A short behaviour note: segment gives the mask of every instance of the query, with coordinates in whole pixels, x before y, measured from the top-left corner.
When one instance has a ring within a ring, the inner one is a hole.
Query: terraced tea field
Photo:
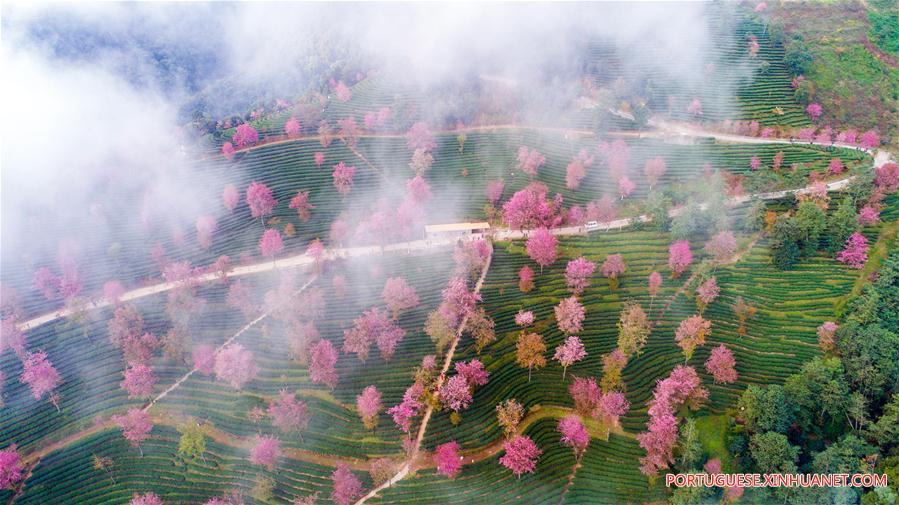
[[[2,259],[2,342],[0,353],[0,502],[10,504],[258,505],[465,503],[565,504],[678,503],[662,479],[666,472],[697,471],[717,458],[727,472],[759,469],[748,448],[756,433],[736,405],[749,386],[783,385],[810,364],[852,352],[820,336],[824,322],[844,323],[856,297],[871,290],[895,250],[899,201],[888,141],[869,149],[823,139],[794,143],[792,133],[812,124],[794,92],[783,48],[769,31],[764,7],[714,5],[698,31],[709,37],[703,74],[682,78],[654,52],[634,59],[615,37],[582,37],[578,43],[578,80],[564,83],[566,100],[545,119],[523,106],[525,82],[477,73],[469,87],[441,89],[459,111],[435,113],[434,89],[340,61],[294,99],[269,100],[223,119],[197,112],[172,176],[195,201],[170,202],[164,183],[134,192],[130,182],[110,175],[88,219],[61,236],[25,241]],[[636,305],[646,313],[650,332],[644,346],[626,360],[619,385],[590,392],[592,405],[578,411],[569,388],[577,378],[604,378],[603,357],[618,349],[622,310]],[[582,257],[596,265],[578,299],[586,314],[578,338],[585,353],[564,369],[554,354],[570,335],[561,330],[554,308],[571,295],[569,262]],[[802,448],[799,471],[818,470],[815,454],[849,431],[874,440],[847,412],[809,437],[791,417],[784,442]],[[722,343],[732,355],[737,379],[724,381],[707,361]],[[539,334],[546,366],[523,367],[524,332]],[[509,423],[497,416],[497,406],[510,398],[522,404],[521,418]],[[754,121],[778,131],[733,134],[726,121]],[[698,307],[697,285],[714,276],[718,287],[707,306]],[[695,385],[680,377],[676,393],[662,393],[680,365],[696,372]],[[606,424],[606,402],[618,391],[629,405]],[[618,254],[626,266],[614,282],[602,273],[602,264]],[[53,213],[23,210],[36,234]],[[148,431],[120,426],[126,411],[153,426]],[[647,437],[668,429],[657,472],[647,463],[663,443]],[[849,238],[839,253],[824,249],[828,232]],[[141,393],[131,380],[143,366],[154,380]],[[756,309],[742,327],[734,306],[740,299]],[[339,185],[338,163],[356,167],[348,188]],[[189,457],[192,428],[198,429],[206,448]],[[710,331],[684,329],[694,314],[709,320]],[[677,342],[686,338],[702,341],[688,360]],[[655,182],[644,170],[660,157],[666,170]],[[678,226],[658,222],[657,195]],[[728,184],[741,184],[742,196],[709,194]],[[586,162],[579,184],[567,181],[577,159]],[[516,210],[538,225],[508,226]],[[521,289],[524,266],[532,269],[534,289]],[[682,432],[689,419],[701,428],[697,441]],[[308,191],[308,216],[291,201]],[[527,192],[534,182],[547,186],[546,199]],[[338,131],[350,118],[360,129],[351,136]],[[774,495],[747,493],[747,502],[764,503]],[[425,230],[428,224],[455,224],[457,231]],[[795,252],[795,263],[779,269],[776,260]],[[513,447],[532,440],[540,455]],[[376,400],[359,398],[370,385],[380,394]],[[693,99],[702,103],[702,115],[686,112]],[[848,214],[837,211],[844,196],[853,200]],[[686,268],[677,275],[671,265],[679,256]],[[716,504],[726,491],[717,488],[708,495]],[[142,493],[154,493],[161,500],[140,502]],[[522,311],[533,311],[533,322],[520,322]],[[652,273],[661,273],[661,285],[650,287]],[[688,409],[687,389],[699,399]],[[276,436],[277,450],[260,442]],[[497,199],[487,196],[502,181]]]

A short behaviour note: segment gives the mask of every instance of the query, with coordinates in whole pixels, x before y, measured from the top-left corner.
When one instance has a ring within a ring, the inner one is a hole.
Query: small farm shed
[[[425,226],[425,231],[426,237],[430,240],[439,240],[463,238],[476,233],[484,233],[489,230],[490,226],[488,222],[459,222],[461,223],[435,224]]]

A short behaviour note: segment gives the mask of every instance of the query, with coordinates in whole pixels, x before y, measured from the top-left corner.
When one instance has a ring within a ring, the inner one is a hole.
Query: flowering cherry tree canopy
[[[737,380],[737,372],[735,368],[736,362],[731,351],[722,343],[720,346],[713,349],[708,359],[705,363],[705,368],[713,376],[715,383],[730,383]]]
[[[500,464],[512,471],[517,477],[524,473],[531,473],[535,472],[537,460],[543,451],[541,451],[530,437],[521,435],[505,442],[504,445],[505,455],[499,459]]]
[[[566,283],[569,289],[575,294],[581,294],[589,285],[589,280],[596,268],[596,264],[583,257],[579,257],[568,262],[565,273]]]
[[[460,446],[456,441],[452,441],[440,445],[435,449],[433,457],[437,472],[450,478],[455,478],[461,469],[462,463],[462,458],[460,454]]]
[[[537,263],[542,268],[551,264],[557,259],[557,238],[550,231],[545,228],[540,228],[532,233],[526,243],[526,249],[529,257]]]
[[[214,369],[217,378],[228,383],[234,388],[238,390],[242,388],[244,384],[256,377],[258,373],[258,368],[254,362],[252,354],[240,344],[234,343],[224,347],[216,354]]]
[[[255,218],[261,218],[267,215],[271,214],[277,202],[273,197],[272,190],[264,184],[256,181],[252,181],[246,191],[246,202],[250,208],[252,217]],[[226,206],[229,204],[226,201]]]

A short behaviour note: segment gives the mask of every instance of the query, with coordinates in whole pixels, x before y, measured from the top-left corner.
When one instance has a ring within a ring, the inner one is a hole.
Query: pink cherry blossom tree
[[[356,172],[356,166],[349,166],[344,162],[342,161],[335,165],[332,175],[333,179],[333,185],[342,196],[346,196],[352,190],[353,182]]]
[[[806,108],[806,112],[813,121],[817,121],[822,114],[823,110],[820,104],[816,103],[810,103]]]
[[[694,98],[689,104],[686,109],[687,113],[695,117],[703,115],[702,105],[699,99]]]
[[[880,144],[879,136],[876,131],[872,130],[868,130],[861,135],[859,141],[860,146],[865,149],[873,149],[877,148]]]
[[[246,191],[246,202],[250,208],[252,217],[260,219],[272,213],[277,202],[273,197],[272,191],[267,185],[252,180]]]
[[[233,184],[228,184],[224,189],[222,194],[222,198],[223,204],[228,211],[233,213],[236,207],[239,202],[240,198],[239,192]]]
[[[332,128],[326,120],[321,120],[317,132],[318,132],[320,145],[324,148],[328,148],[332,142],[334,137],[334,133]]]
[[[557,238],[547,228],[539,228],[531,234],[526,243],[526,249],[528,256],[540,266],[542,272],[544,267],[553,264],[557,257]]]
[[[153,426],[152,422],[148,413],[139,408],[130,408],[126,414],[112,416],[112,421],[119,426],[125,439],[134,447],[137,447],[140,451],[142,457],[143,455],[142,450],[140,446],[142,442],[148,438]]]
[[[277,461],[281,454],[280,444],[280,440],[272,436],[266,435],[261,435],[256,437],[255,445],[250,449],[250,462],[255,465],[265,467],[271,471],[275,468]]]
[[[697,304],[701,316],[705,308],[715,300],[720,295],[720,289],[714,276],[699,285],[696,290]]]
[[[488,240],[482,239],[464,241],[461,245],[458,243],[453,252],[453,259],[457,266],[457,272],[462,275],[470,274],[474,277],[479,275],[489,260],[493,252],[492,244]]]
[[[738,375],[735,368],[736,362],[732,353],[723,343],[720,346],[713,349],[708,359],[705,363],[705,367],[708,373],[712,375],[716,383],[727,383],[736,382]]]
[[[237,126],[235,133],[232,138],[232,139],[236,144],[238,148],[242,148],[247,147],[258,142],[259,138],[258,132],[254,127],[247,123],[242,124]]]
[[[582,326],[585,316],[585,309],[575,296],[562,299],[558,305],[553,308],[559,329],[565,333],[570,334],[578,333],[582,330]]]
[[[637,435],[639,445],[647,452],[646,456],[640,459],[640,470],[644,475],[651,476],[668,467],[674,460],[673,451],[677,442],[678,428],[676,417],[669,412],[658,416],[652,416],[648,424],[647,431]]]
[[[537,460],[542,452],[530,437],[521,435],[504,442],[505,455],[499,459],[500,464],[510,470],[519,478],[524,473],[531,473],[535,472]]]
[[[817,328],[818,343],[823,352],[833,352],[836,348],[836,332],[838,328],[837,324],[831,321],[825,322]]]
[[[338,463],[337,467],[332,474],[331,477],[333,484],[333,490],[330,496],[331,500],[337,505],[352,505],[362,494],[362,482],[356,477],[345,463]]]
[[[438,146],[428,126],[425,122],[415,122],[406,134],[407,143],[407,147],[411,150],[421,149],[425,151],[433,151]]]
[[[343,102],[347,102],[352,98],[352,93],[348,86],[342,81],[338,81],[332,85],[335,95],[339,101]]]
[[[877,224],[880,220],[880,213],[877,208],[871,205],[867,205],[860,209],[857,219],[860,225],[865,226],[869,226]]]
[[[781,167],[784,159],[784,155],[783,151],[778,151],[780,152],[776,153],[772,160],[772,168],[775,170],[780,170]]]
[[[335,367],[338,357],[337,350],[329,340],[325,339],[320,339],[313,347],[310,353],[309,371],[311,380],[315,383],[321,383],[333,389],[337,385],[338,377]]]
[[[224,142],[221,149],[222,155],[229,161],[233,160],[235,153],[235,148],[231,142]]]
[[[567,211],[564,222],[570,226],[583,226],[587,221],[586,215],[584,209],[579,205],[572,205]]]
[[[669,258],[668,265],[670,270],[672,271],[673,277],[677,278],[689,267],[693,260],[693,257],[689,242],[685,240],[679,240],[671,244],[669,248]]]
[[[42,267],[35,271],[32,280],[32,285],[36,290],[41,292],[46,300],[51,301],[57,297],[61,284],[61,278],[55,274],[47,267]]]
[[[452,329],[456,329],[463,317],[474,315],[477,302],[482,301],[479,294],[468,290],[468,284],[466,278],[459,276],[454,276],[447,284],[442,293],[443,300],[437,311],[449,324]]]
[[[609,285],[611,290],[617,289],[618,283],[618,279],[626,270],[626,266],[622,254],[610,254],[605,260],[601,268],[602,275],[609,279]]]
[[[239,390],[248,382],[256,377],[258,373],[258,368],[253,359],[252,353],[244,349],[241,344],[232,343],[220,349],[216,356],[215,360],[214,371],[217,378],[230,384],[234,389]]]
[[[609,169],[609,173],[613,179],[618,180],[628,172],[630,159],[630,149],[627,143],[618,138],[609,144],[600,144],[600,152],[606,156],[606,163]]]
[[[644,168],[644,174],[649,184],[649,189],[651,190],[653,185],[655,185],[658,181],[667,171],[667,165],[665,160],[662,156],[658,156],[646,161]]]
[[[128,392],[131,399],[142,399],[149,398],[152,394],[157,379],[151,367],[140,363],[132,363],[124,372],[124,379],[119,385]]]
[[[845,167],[840,158],[832,158],[828,165],[828,174],[835,175],[833,174],[838,174],[844,171]]]
[[[434,158],[430,151],[419,148],[414,151],[409,163],[409,166],[417,176],[422,176],[430,169],[434,162]]]
[[[197,218],[196,224],[197,240],[202,249],[209,249],[212,244],[212,237],[217,228],[216,219],[210,215],[204,215]]]
[[[126,340],[134,336],[140,335],[143,331],[143,318],[133,305],[124,305],[117,308],[114,312],[113,317],[107,324],[109,339],[114,347],[121,348]]]
[[[301,128],[300,122],[295,116],[291,116],[285,123],[284,128],[285,133],[288,137],[293,138],[299,136]]]
[[[0,354],[8,347],[21,359],[25,358],[26,338],[24,334],[17,326],[15,317],[8,317],[0,321]]]
[[[522,267],[519,271],[519,288],[521,292],[528,292],[534,289],[534,271],[527,265]]]
[[[562,378],[564,382],[565,375],[567,371],[567,367],[583,359],[587,354],[583,344],[578,336],[573,335],[566,338],[564,342],[555,349],[554,359],[560,362],[563,367],[563,374]]]
[[[619,417],[627,413],[630,406],[623,392],[617,391],[611,391],[602,395],[598,407],[594,412],[593,417],[601,421],[607,430],[616,427],[620,427]]]
[[[248,285],[241,280],[238,280],[230,285],[226,301],[228,307],[240,310],[248,321],[253,319],[259,314],[259,307],[253,300],[253,296],[252,291]]]
[[[18,451],[15,444],[13,444],[0,451],[0,489],[10,489],[18,483],[22,478],[23,469]]]
[[[406,390],[401,403],[388,409],[387,413],[392,416],[394,422],[403,432],[408,434],[411,429],[412,420],[416,417],[424,406],[421,400],[424,393],[424,388],[420,382],[416,382]]]
[[[672,370],[668,377],[658,382],[654,390],[653,397],[648,404],[648,413],[650,417],[647,431],[636,436],[640,445],[648,454],[640,460],[642,473],[648,476],[653,476],[673,462],[673,450],[677,442],[678,424],[674,413],[684,402],[692,409],[697,409],[700,402],[708,397],[708,391],[701,387],[701,381],[693,368],[679,365]]]
[[[417,203],[424,203],[430,200],[433,196],[430,185],[421,175],[417,175],[413,178],[406,181],[406,189],[409,196]]]
[[[602,392],[594,377],[585,378],[574,376],[574,380],[569,386],[568,391],[571,396],[574,403],[576,412],[584,417],[591,417],[599,406],[602,399]]]
[[[576,416],[571,415],[564,418],[559,422],[558,430],[561,435],[560,443],[572,447],[575,453],[576,460],[580,461],[589,444],[590,436],[586,428]]]
[[[519,310],[515,317],[515,321],[516,325],[524,327],[529,325],[533,323],[535,318],[533,312],[529,311]]]
[[[545,157],[540,152],[535,149],[531,149],[526,146],[520,146],[517,153],[517,168],[532,178],[536,177],[539,167],[545,163]]]
[[[489,372],[486,371],[482,362],[477,359],[473,359],[467,362],[457,362],[455,365],[455,369],[457,373],[465,378],[468,385],[473,388],[473,387],[486,385],[489,379]]]
[[[362,316],[354,320],[354,326],[350,329],[344,331],[344,352],[354,352],[363,363],[368,357],[369,349],[372,343],[377,343],[383,359],[388,362],[396,347],[405,335],[405,330],[399,327],[391,320],[386,311],[379,308],[372,308],[363,312]]]
[[[597,265],[582,256],[568,262],[565,273],[566,283],[570,291],[575,295],[579,295],[590,285],[590,278],[594,273]]]
[[[757,171],[761,166],[761,159],[757,156],[755,155],[750,158],[750,170],[755,171]]]
[[[844,249],[837,254],[837,260],[846,264],[855,269],[862,269],[867,260],[868,242],[864,235],[858,232],[854,232],[847,240]]]
[[[365,388],[360,395],[356,397],[357,410],[366,428],[372,430],[378,425],[378,416],[383,407],[382,402],[382,396],[374,384]]]
[[[722,465],[720,458],[712,458],[707,461],[703,467],[704,471],[709,474],[713,475],[721,473],[721,469]]]
[[[675,339],[677,343],[683,350],[686,360],[690,359],[696,347],[705,343],[705,338],[710,334],[711,326],[711,321],[705,319],[698,315],[694,315],[689,317],[681,322],[675,333]]]
[[[813,126],[808,128],[804,128],[800,129],[797,133],[797,137],[799,140],[811,143],[814,139],[816,129]]]
[[[195,347],[192,352],[193,364],[195,369],[204,376],[208,376],[213,374],[215,361],[214,348],[209,345],[203,344]]]
[[[272,421],[272,425],[279,429],[284,433],[301,433],[308,425],[310,418],[307,406],[305,402],[297,399],[295,394],[291,393],[283,389],[279,391],[278,397],[270,403],[267,412]]]
[[[462,458],[460,454],[460,446],[456,441],[451,441],[440,445],[436,448],[433,455],[433,459],[437,472],[450,478],[455,478],[461,470],[462,462]]]
[[[402,277],[390,277],[387,280],[381,294],[382,298],[390,311],[392,312],[393,319],[397,320],[401,311],[411,309],[419,305],[420,301],[415,289]]]
[[[269,258],[274,262],[274,257],[282,251],[284,247],[282,238],[280,232],[276,229],[270,228],[265,230],[260,239],[259,246],[260,251],[263,256]]]
[[[289,209],[295,209],[301,222],[308,222],[311,216],[311,210],[316,207],[309,202],[309,191],[298,191],[296,195],[289,201]]]
[[[147,493],[142,495],[134,494],[132,499],[129,503],[129,505],[164,505],[164,502],[156,494],[152,493]]]
[[[857,131],[852,129],[848,129],[841,132],[837,135],[837,141],[842,143],[851,144],[855,144],[857,140],[858,135]]]
[[[121,298],[126,292],[125,288],[121,282],[117,280],[112,280],[104,283],[102,290],[105,300],[114,306],[118,306]]]
[[[580,156],[575,156],[569,163],[566,168],[566,187],[571,190],[577,189],[582,181],[586,176],[586,168],[588,166]],[[581,151],[586,154],[586,150]],[[588,159],[592,161],[592,157]]]
[[[705,244],[704,249],[706,252],[713,256],[716,261],[723,262],[731,258],[735,252],[737,247],[736,239],[732,232],[725,230],[716,234]]]
[[[463,375],[455,375],[443,383],[439,390],[439,399],[442,405],[456,412],[467,408],[472,400],[471,388]]]
[[[899,164],[890,162],[883,164],[875,169],[875,185],[885,193],[892,193],[899,189]]]
[[[338,138],[346,144],[351,149],[355,147],[360,131],[355,119],[351,116],[337,120],[338,132]]]
[[[559,213],[561,206],[561,196],[557,195],[551,200],[547,197],[548,190],[547,186],[538,182],[533,182],[513,195],[503,206],[503,220],[508,227],[519,229],[555,226],[562,222]]]
[[[325,155],[324,153],[319,151],[319,152],[314,153],[313,159],[317,167],[320,168],[323,164],[325,160]]]
[[[324,260],[325,260],[325,248],[320,239],[316,238],[309,243],[305,252],[305,255],[313,259],[313,263],[317,271],[320,271]]]
[[[161,345],[156,336],[150,333],[144,333],[137,335],[129,335],[122,343],[121,347],[125,361],[130,364],[147,364],[152,358],[153,352]]]
[[[620,200],[629,197],[636,188],[636,184],[627,176],[623,176],[618,179],[618,188]]]

